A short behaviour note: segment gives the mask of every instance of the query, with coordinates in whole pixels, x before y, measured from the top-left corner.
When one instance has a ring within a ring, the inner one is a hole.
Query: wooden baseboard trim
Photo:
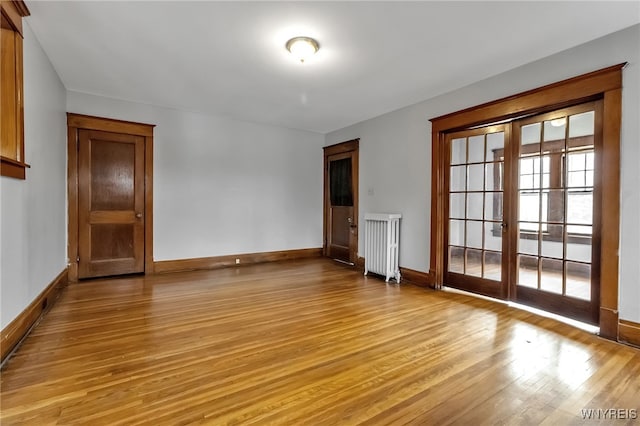
[[[154,273],[160,273],[179,272],[195,270],[201,270],[218,269],[253,264],[279,261],[310,258],[322,257],[322,248],[311,248],[309,249],[303,249],[267,252],[243,254],[198,258],[184,259],[154,262]],[[239,264],[235,262],[239,258]]]
[[[629,344],[635,346],[640,347],[640,324],[631,321],[623,320],[619,320],[618,331],[618,341]]]
[[[1,331],[1,362],[4,363],[9,354],[11,354],[13,350],[28,334],[32,328],[38,321],[54,304],[60,291],[68,284],[68,268],[65,268],[33,301],[28,307],[24,310],[10,323]]]
[[[429,287],[433,288],[434,284],[433,277],[430,273],[426,272],[418,271],[407,268],[402,267],[400,268],[401,274],[401,280],[406,281],[412,284],[422,287]]]
[[[418,271],[403,267],[400,267],[401,278],[401,282],[405,281],[418,286],[425,287],[429,287],[433,288],[434,284],[433,275],[429,272],[424,272]],[[365,260],[362,256],[357,258],[356,266],[360,270],[364,272]]]

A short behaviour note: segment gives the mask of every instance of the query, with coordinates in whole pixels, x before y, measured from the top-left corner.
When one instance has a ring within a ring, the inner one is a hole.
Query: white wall
[[[621,199],[620,296],[620,318],[640,323],[640,220],[637,213],[640,209],[640,119],[640,24],[624,30],[562,52],[457,90],[420,103],[331,133],[326,136],[325,146],[360,137],[360,221],[365,212],[402,212],[400,259],[401,266],[421,271],[429,271],[431,162],[431,127],[429,119],[438,116],[623,62],[629,62],[623,73],[623,87]],[[364,233],[360,233],[359,248],[363,247],[362,237]]]
[[[31,168],[26,170],[26,181],[0,176],[1,220],[1,249],[0,295],[1,303],[0,328],[4,328],[37,297],[40,292],[66,267],[66,142],[65,89],[29,26],[27,17],[24,21],[24,83],[25,157]]]
[[[320,134],[234,120],[226,118],[117,100],[70,91],[67,95],[67,107],[70,112],[155,124],[154,139],[154,260],[167,260],[318,247],[322,247],[322,170],[324,137]]]

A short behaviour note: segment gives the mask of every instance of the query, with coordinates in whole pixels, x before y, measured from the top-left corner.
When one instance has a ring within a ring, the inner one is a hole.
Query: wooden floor
[[[386,284],[380,278],[368,277],[327,260],[319,259],[218,270],[87,282],[69,285],[59,300],[6,365],[1,378],[1,424],[13,424],[284,424],[288,425],[389,424],[583,424],[583,410],[638,410],[640,403],[640,351],[599,338],[584,331],[498,303],[454,293],[432,291],[409,285]],[[587,424],[610,423],[600,411],[600,419]],[[637,424],[638,420],[625,419],[614,424]]]

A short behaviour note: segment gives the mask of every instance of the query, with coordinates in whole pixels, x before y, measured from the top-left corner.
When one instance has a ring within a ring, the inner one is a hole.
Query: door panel
[[[350,226],[349,219],[353,217],[353,207],[339,206],[332,206],[330,216],[330,228],[331,230],[329,242],[329,257],[347,262],[351,262],[350,253],[351,231]]]
[[[595,168],[595,157],[600,141],[600,132],[596,118],[600,102],[592,102],[564,109],[514,122],[514,161],[516,165],[512,180],[518,184],[514,192],[515,218],[517,222],[514,238],[515,254],[513,295],[515,300],[587,322],[598,323],[599,279],[597,275],[599,260],[595,257],[598,231],[594,226],[594,209],[599,195],[595,185],[598,172]]]
[[[88,130],[79,130],[78,155],[78,241],[79,256],[78,271],[79,278],[85,278],[129,273],[144,272],[144,138],[139,136]]]
[[[445,259],[445,283],[450,286],[495,297],[506,298],[508,289],[507,274],[508,268],[503,255],[507,250],[507,239],[503,238],[504,226],[504,185],[505,155],[507,128],[503,126],[492,126],[483,128],[454,133],[447,136],[449,171],[447,175],[448,203],[446,209],[449,225],[445,236],[448,247],[448,255]]]

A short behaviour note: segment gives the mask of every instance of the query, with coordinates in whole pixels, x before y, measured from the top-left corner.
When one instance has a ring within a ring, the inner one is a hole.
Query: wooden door
[[[448,134],[446,138],[447,160],[448,167],[445,180],[447,189],[446,213],[448,222],[445,232],[447,252],[445,259],[444,280],[447,285],[461,289],[503,299],[508,297],[508,240],[506,236],[507,225],[505,213],[508,208],[508,197],[503,196],[509,189],[509,184],[504,182],[505,166],[505,151],[508,143],[509,127],[500,125]]]
[[[514,247],[512,271],[512,298],[516,301],[590,323],[598,324],[600,285],[600,221],[601,189],[598,184],[601,171],[597,161],[602,149],[601,100],[531,117],[513,122],[514,153],[512,160],[514,166],[511,180],[517,184],[512,195],[515,208],[513,214],[512,247]]]
[[[334,259],[351,264],[355,264],[357,259],[358,223],[358,145],[357,141],[351,141],[325,148],[325,236],[324,255]]]
[[[84,278],[144,272],[145,240],[145,138],[141,136],[83,129],[78,130],[78,278]]]

